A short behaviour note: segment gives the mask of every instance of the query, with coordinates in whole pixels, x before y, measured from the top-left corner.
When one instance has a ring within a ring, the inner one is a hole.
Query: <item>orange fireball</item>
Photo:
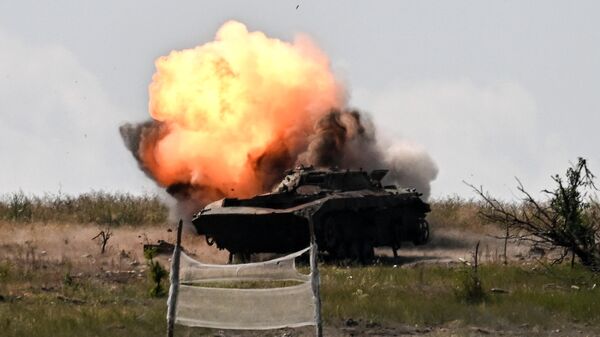
[[[243,24],[230,20],[217,31],[215,41],[190,49],[175,51],[156,60],[156,72],[149,87],[149,110],[153,119],[161,123],[162,133],[157,143],[150,147],[140,149],[140,156],[146,167],[161,185],[168,186],[178,183],[207,186],[224,191],[236,190],[235,195],[245,196],[261,192],[263,188],[256,169],[264,155],[275,152],[284,157],[294,158],[307,147],[307,136],[317,120],[334,108],[340,109],[344,106],[343,90],[331,71],[328,58],[306,37],[300,37],[291,43],[268,37],[263,32],[249,32]]]

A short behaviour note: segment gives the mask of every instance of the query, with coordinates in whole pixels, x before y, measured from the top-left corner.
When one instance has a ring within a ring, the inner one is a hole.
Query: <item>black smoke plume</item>
[[[281,139],[276,139],[265,152],[255,157],[248,157],[248,162],[260,187],[259,193],[268,191],[282,179],[285,171],[297,165],[313,165],[317,167],[333,167],[370,170],[375,169],[389,169],[390,172],[383,183],[415,188],[427,198],[431,190],[430,183],[436,178],[438,170],[430,156],[422,150],[406,143],[398,143],[387,145],[378,142],[375,128],[368,116],[356,110],[331,110],[316,122],[312,130],[292,130]],[[148,163],[154,160],[153,149],[168,131],[168,125],[152,120],[138,124],[126,124],[121,126],[120,133],[127,148],[131,151],[139,166],[148,176],[156,181],[155,177],[149,168]],[[209,183],[203,184],[181,181],[163,188],[178,201],[178,211],[188,215],[210,202],[228,196],[236,196],[236,191],[216,188]]]

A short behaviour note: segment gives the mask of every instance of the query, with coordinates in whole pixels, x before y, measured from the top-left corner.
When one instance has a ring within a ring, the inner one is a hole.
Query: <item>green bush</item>
[[[13,221],[27,222],[31,221],[32,215],[32,210],[33,204],[31,200],[21,191],[14,193],[7,198],[5,207],[6,209],[6,218]]]
[[[67,287],[71,287],[75,285],[75,283],[74,279],[69,271],[66,271],[63,278],[63,285]]]
[[[459,270],[460,275],[459,280],[459,285],[455,293],[456,296],[459,301],[470,304],[477,304],[483,302],[486,298],[486,294],[483,287],[482,283],[481,278],[477,269],[469,266],[465,266],[462,270]]]
[[[161,297],[167,293],[162,285],[162,281],[167,275],[168,277],[168,272],[162,267],[158,261],[154,260],[155,255],[156,256],[157,252],[155,248],[144,249],[144,257],[147,259],[148,273],[152,286],[149,293],[151,297]]]

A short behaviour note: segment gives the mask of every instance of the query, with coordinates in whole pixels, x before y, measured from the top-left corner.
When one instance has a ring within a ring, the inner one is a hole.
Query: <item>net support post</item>
[[[175,318],[179,285],[179,271],[180,265],[181,243],[181,239],[183,222],[180,218],[177,229],[176,243],[173,252],[171,264],[169,294],[167,302],[168,306],[167,317],[167,337],[174,337],[174,332]]]
[[[315,306],[315,319],[316,337],[323,337],[322,326],[321,307],[320,292],[320,278],[319,271],[317,263],[317,257],[318,249],[314,229],[313,217],[310,214],[306,216],[309,224],[311,245],[310,254],[311,281],[311,285],[313,293],[313,298]]]

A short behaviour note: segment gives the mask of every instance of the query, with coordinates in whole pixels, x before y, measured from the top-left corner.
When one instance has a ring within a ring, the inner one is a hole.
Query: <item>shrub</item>
[[[482,199],[486,206],[480,213],[484,220],[502,224],[506,227],[507,233],[511,233],[513,238],[538,244],[543,244],[563,249],[563,254],[553,262],[561,262],[570,251],[573,261],[576,255],[583,265],[595,271],[600,271],[600,205],[595,198],[596,192],[595,177],[588,168],[585,159],[579,158],[577,163],[568,168],[564,176],[553,175],[552,179],[555,184],[555,188],[542,191],[546,198],[541,200],[533,197],[524,187],[522,183],[518,181],[518,190],[521,194],[521,200],[522,206],[518,207],[513,204],[504,203],[484,192],[482,188],[471,186]]]
[[[162,281],[167,275],[168,277],[168,272],[162,267],[158,261],[154,260],[155,255],[156,256],[157,252],[155,248],[144,249],[144,257],[147,259],[148,273],[152,286],[149,293],[151,297],[163,297],[166,293],[164,288],[162,285]]]
[[[460,285],[455,294],[456,294],[457,298],[459,301],[471,304],[477,304],[483,302],[486,298],[486,294],[483,288],[480,276],[478,272],[474,267],[466,266],[459,271],[460,275]]]

